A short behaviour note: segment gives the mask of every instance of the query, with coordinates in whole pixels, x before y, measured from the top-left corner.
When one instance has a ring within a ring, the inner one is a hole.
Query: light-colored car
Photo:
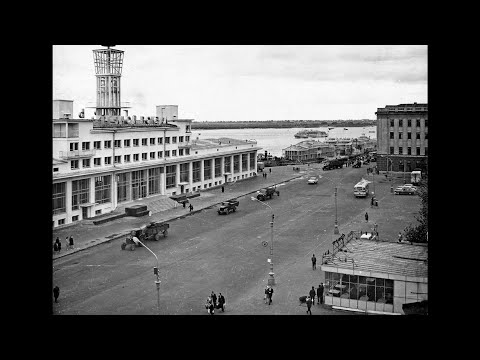
[[[394,190],[394,194],[398,195],[401,194],[411,195],[415,194],[417,189],[415,187],[411,186],[399,186]]]
[[[316,184],[318,183],[318,179],[315,177],[310,177],[308,180],[308,184]]]

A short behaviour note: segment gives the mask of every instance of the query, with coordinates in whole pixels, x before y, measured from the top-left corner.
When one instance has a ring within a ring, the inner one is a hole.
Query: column
[[[161,195],[165,195],[166,188],[165,181],[165,166],[161,166],[160,180],[160,193]]]
[[[131,186],[132,178],[132,172],[127,172],[129,173],[126,173],[127,184],[126,185],[127,197],[126,201],[131,201],[132,199],[132,184]],[[118,197],[118,194],[117,195]]]
[[[176,178],[175,187],[177,188],[180,186],[178,185],[180,181],[180,164],[176,164],[175,167],[176,165]]]
[[[192,192],[193,184],[193,161],[190,161],[189,164],[189,188],[190,192]]]
[[[250,158],[251,154],[250,156],[251,153],[247,153],[247,176],[249,175],[251,170],[250,167]]]
[[[118,200],[118,181],[117,179],[118,175],[114,172],[112,172],[111,175],[111,211],[115,210],[117,206]]]
[[[95,176],[92,176],[90,179],[90,203],[94,203],[96,202],[95,195]],[[95,216],[95,205],[89,207],[89,211],[87,208],[87,213],[88,217],[92,217]]]
[[[236,176],[234,172],[234,155],[231,155],[231,168],[230,166],[231,172],[231,180],[235,179],[234,178],[234,176]]]
[[[200,182],[201,184],[200,186],[203,190],[204,180],[204,159],[201,159],[200,162]]]
[[[72,212],[72,181],[68,179],[65,183],[65,197],[66,215],[66,219],[65,223],[69,223],[71,222]]]
[[[224,180],[224,168],[225,164],[224,157],[223,155],[221,158],[221,171],[220,176],[222,179],[222,184]]]
[[[213,158],[210,160],[211,168],[211,174],[212,184],[214,184],[215,176],[215,158]]]

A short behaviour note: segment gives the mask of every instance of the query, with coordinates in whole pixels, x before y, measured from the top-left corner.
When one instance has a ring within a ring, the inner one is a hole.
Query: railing
[[[87,157],[91,157],[95,155],[96,154],[96,150],[77,150],[75,151],[60,151],[59,153],[59,157],[63,159],[73,159]]]

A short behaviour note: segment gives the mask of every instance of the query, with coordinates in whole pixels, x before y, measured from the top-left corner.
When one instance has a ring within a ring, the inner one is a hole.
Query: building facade
[[[377,117],[377,165],[379,171],[406,172],[410,172],[418,168],[427,173],[428,169],[428,104],[420,104],[415,103],[411,104],[388,105],[383,108],[378,108],[376,113]]]

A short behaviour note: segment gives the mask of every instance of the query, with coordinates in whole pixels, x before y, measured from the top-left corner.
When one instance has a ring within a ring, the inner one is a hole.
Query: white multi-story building
[[[53,181],[52,199],[53,203],[53,227],[59,226],[113,211],[121,204],[156,195],[177,195],[221,185],[229,181],[242,180],[256,175],[258,147],[256,141],[248,140],[243,141],[225,138],[217,139],[192,139],[191,124],[193,119],[178,119],[178,105],[160,105],[156,107],[156,117],[120,117],[120,80],[123,51],[108,49],[94,50],[97,72],[97,96],[96,119],[73,118],[73,100],[53,100],[53,159],[52,163]]]

